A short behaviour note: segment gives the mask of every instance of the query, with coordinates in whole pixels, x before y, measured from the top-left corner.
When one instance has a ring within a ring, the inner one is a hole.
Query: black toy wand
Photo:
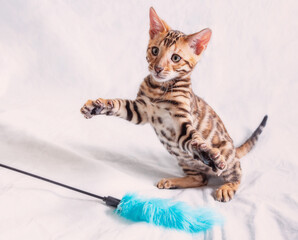
[[[108,206],[111,206],[117,208],[121,200],[118,199],[110,196],[104,197],[79,189],[75,188],[71,186],[57,182],[31,173],[18,169],[5,165],[0,163],[0,167],[1,167],[17,172],[42,180],[59,186],[87,195],[95,198],[100,199],[105,202]]]

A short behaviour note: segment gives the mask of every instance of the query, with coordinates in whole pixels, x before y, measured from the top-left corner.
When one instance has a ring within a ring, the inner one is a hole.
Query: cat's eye
[[[158,55],[159,51],[160,50],[156,47],[152,47],[152,51],[151,49],[153,55],[156,56]]]
[[[176,63],[180,61],[181,59],[181,57],[177,54],[173,54],[171,58],[172,61]]]

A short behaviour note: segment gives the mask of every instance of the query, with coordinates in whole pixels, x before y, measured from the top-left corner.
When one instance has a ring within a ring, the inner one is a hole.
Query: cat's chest
[[[173,113],[169,107],[163,106],[154,105],[154,103],[148,113],[149,120],[157,135],[162,143],[167,143],[167,145],[176,146],[176,140],[178,133],[180,129],[179,123],[173,117]]]

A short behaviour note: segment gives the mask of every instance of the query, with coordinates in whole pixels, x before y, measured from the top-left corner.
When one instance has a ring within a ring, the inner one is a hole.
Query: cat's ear
[[[188,35],[186,39],[190,47],[194,50],[195,54],[199,55],[204,50],[205,50],[210,40],[212,32],[211,29],[207,28],[206,28],[197,33],[189,35]]]
[[[150,9],[149,17],[150,15],[150,31],[149,29],[150,38],[152,39],[159,33],[161,33],[166,32],[170,30],[170,27],[161,19],[159,17],[153,8],[152,6]]]

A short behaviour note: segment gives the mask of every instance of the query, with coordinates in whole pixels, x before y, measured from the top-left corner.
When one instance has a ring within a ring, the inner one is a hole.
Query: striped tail
[[[263,129],[266,125],[267,120],[268,116],[266,114],[258,128],[256,129],[249,139],[239,147],[236,150],[236,157],[240,158],[247,154],[253,147],[256,143],[260,134],[262,133]]]

